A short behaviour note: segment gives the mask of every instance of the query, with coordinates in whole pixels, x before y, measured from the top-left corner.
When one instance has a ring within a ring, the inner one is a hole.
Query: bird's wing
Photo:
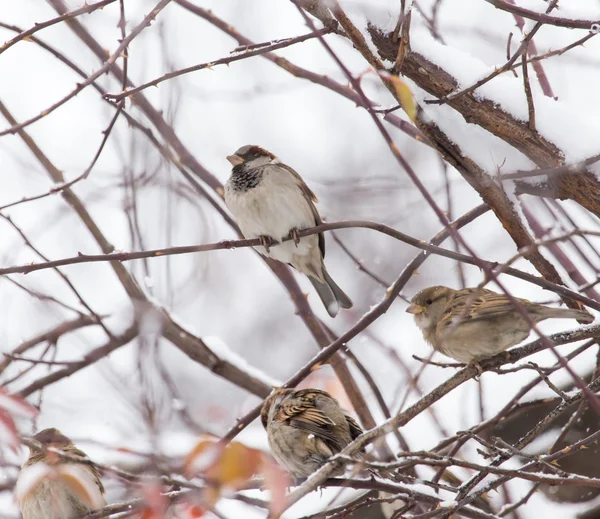
[[[364,432],[358,422],[351,417],[347,415],[345,415],[346,420],[349,426],[350,432],[351,437],[352,441],[354,440]],[[360,452],[365,454],[366,450],[363,446],[360,451]]]
[[[104,489],[97,475],[97,469],[89,470],[91,466],[70,462],[60,464],[55,466],[58,473],[58,477],[62,483],[68,487],[74,503],[78,502],[80,507],[83,512],[100,508],[105,507]]]
[[[465,321],[469,321],[486,320],[504,316],[508,313],[515,313],[516,309],[513,303],[506,294],[500,294],[490,290],[485,289],[472,288],[457,291],[455,295],[448,304],[442,320],[443,326],[450,326],[454,320],[459,319]],[[528,309],[534,304],[526,300],[514,298]]]
[[[297,391],[294,396],[280,403],[279,409],[275,417],[276,420],[315,435],[323,440],[335,453],[341,451],[341,446],[334,433],[333,428],[336,424],[321,410],[316,407],[315,400],[318,395],[323,395],[330,398],[328,394],[319,390],[312,389]]]
[[[90,470],[102,494],[104,494],[105,490],[101,481],[101,476],[99,471],[96,465],[92,464],[85,464]],[[70,454],[82,457],[83,458],[87,458],[87,456],[84,452],[77,448],[73,448],[68,451]]]
[[[315,220],[315,226],[321,224],[322,220],[318,211],[314,203],[318,203],[318,199],[312,190],[307,185],[299,174],[292,168],[284,164],[277,164],[291,174],[296,182],[310,207],[310,208]],[[318,236],[320,250],[323,257],[325,256],[325,242],[324,233],[319,233]]]
[[[363,431],[361,427],[355,419],[347,415],[345,415],[346,420],[349,426],[350,430],[351,439],[354,440],[359,436],[363,434]]]

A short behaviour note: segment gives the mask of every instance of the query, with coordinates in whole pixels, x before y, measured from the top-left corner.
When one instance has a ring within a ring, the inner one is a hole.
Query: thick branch
[[[518,120],[491,100],[465,95],[450,100],[448,104],[462,115],[467,122],[479,125],[520,151],[534,162],[541,168],[556,168],[564,165],[563,153],[556,146],[528,127],[526,122]],[[447,72],[421,55],[411,51],[405,58],[401,73],[415,82],[418,86],[439,99],[447,96],[458,88],[458,81]],[[581,173],[576,175],[555,175],[549,179],[554,190],[553,196],[562,199],[572,199],[596,215],[600,217],[600,182],[591,173]],[[485,191],[497,189],[489,177],[485,180],[485,172],[471,167],[465,170],[461,163],[465,160],[460,149],[434,125],[428,132],[427,124],[422,122],[419,127],[437,146],[446,158],[451,157],[451,162],[488,203]],[[397,45],[393,40],[391,34],[384,34],[375,27],[370,26],[371,37],[382,57],[392,61],[396,58]],[[498,204],[503,195],[496,193],[498,200],[490,204],[498,215],[496,207],[505,207],[508,201]],[[516,236],[505,223],[515,219],[498,216],[515,240]],[[543,270],[539,271],[547,278]]]

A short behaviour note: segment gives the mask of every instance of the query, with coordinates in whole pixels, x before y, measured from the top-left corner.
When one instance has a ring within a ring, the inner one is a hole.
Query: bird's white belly
[[[264,235],[272,238],[277,241],[288,236],[291,229],[304,229],[315,225],[315,218],[308,203],[297,186],[275,186],[266,178],[258,186],[242,193],[227,189],[226,196],[226,201],[238,224],[244,236],[249,239]],[[303,237],[297,247],[292,240],[272,247],[268,256],[285,263],[294,263],[294,256],[307,256],[316,244],[316,236]],[[265,250],[261,245],[255,248],[262,254],[267,255]]]
[[[104,506],[106,502],[95,479],[89,469],[85,466],[70,463],[57,465],[55,469],[42,463],[35,463],[22,468],[16,487],[15,492],[21,508],[23,519],[70,519],[78,517],[85,511],[90,511]]]
[[[522,323],[516,320],[512,329],[505,326],[495,326],[491,323],[484,327],[481,323],[463,323],[455,328],[445,337],[440,333],[441,343],[440,351],[445,354],[461,362],[467,362],[491,357],[498,354],[523,341],[529,334],[528,325],[519,327]]]
[[[69,519],[77,517],[81,513],[74,508],[71,498],[71,492],[67,486],[58,481],[42,481],[27,497],[22,503],[22,511],[23,519]]]

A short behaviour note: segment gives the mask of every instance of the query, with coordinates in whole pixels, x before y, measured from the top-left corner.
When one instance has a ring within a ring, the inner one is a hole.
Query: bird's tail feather
[[[325,267],[323,267],[323,275],[326,282],[334,293],[335,297],[339,304],[341,308],[348,309],[353,306],[353,302],[334,281],[331,277],[327,271]]]
[[[563,308],[553,308],[554,312],[547,316],[553,318],[571,318],[586,323],[590,323],[594,322],[595,318],[591,314],[584,310],[579,310]]]
[[[319,280],[309,275],[309,279],[316,291],[327,311],[330,317],[336,317],[339,310],[339,305],[336,298],[334,293],[328,284],[320,282]]]
[[[332,279],[325,268],[323,267],[322,274],[323,272],[324,283],[311,276],[308,277],[324,305],[329,315],[332,317],[336,316],[340,308],[350,308],[353,304],[350,299]]]

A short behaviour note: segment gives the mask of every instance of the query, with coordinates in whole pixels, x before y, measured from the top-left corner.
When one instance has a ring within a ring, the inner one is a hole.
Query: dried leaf
[[[407,84],[397,76],[384,72],[378,73],[393,86],[397,99],[405,112],[412,121],[415,121],[416,117],[416,103],[413,95]]]
[[[201,473],[203,473],[217,461],[220,454],[221,449],[215,437],[210,435],[202,435],[198,442],[186,458],[185,463],[185,470],[188,477]]]
[[[200,474],[207,480],[207,486],[204,492],[204,499],[211,506],[217,502],[223,492],[233,492],[243,488],[250,479],[260,472],[262,457],[261,451],[247,447],[240,443],[233,442],[224,447],[219,444],[214,437],[204,436],[186,458],[185,467],[188,478]]]
[[[232,442],[223,450],[218,462],[208,469],[205,473],[208,479],[214,482],[225,489],[234,491],[244,487],[247,482],[260,471],[262,453],[258,450],[247,447],[240,443]]]

